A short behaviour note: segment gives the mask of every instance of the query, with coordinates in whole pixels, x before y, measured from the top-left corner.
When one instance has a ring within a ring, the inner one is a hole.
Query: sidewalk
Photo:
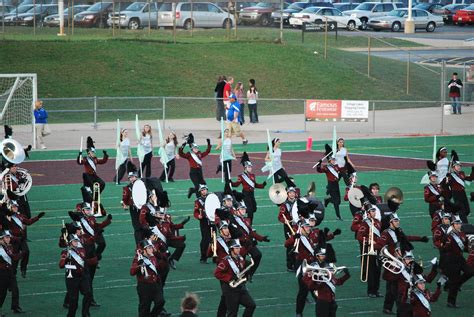
[[[443,118],[444,134],[457,135],[474,134],[474,106],[468,107],[464,106],[462,115],[448,115],[441,118],[441,108],[423,108],[375,111],[375,133],[374,129],[374,113],[369,111],[369,122],[309,122],[305,123],[303,115],[283,115],[261,116],[258,124],[245,124],[241,127],[250,143],[263,143],[267,142],[266,130],[269,129],[272,137],[279,137],[283,142],[290,141],[305,141],[310,135],[314,141],[331,139],[334,124],[336,127],[338,136],[350,139],[373,138],[404,137],[408,136],[441,134],[441,122]],[[79,149],[80,137],[84,137],[84,147],[87,136],[92,136],[98,148],[108,148],[115,147],[116,137],[116,122],[108,122],[99,124],[96,131],[90,123],[72,124],[51,124],[52,134],[44,139],[49,150],[72,149]],[[215,143],[220,130],[220,123],[213,118],[198,119],[166,120],[163,125],[165,137],[171,126],[177,134],[180,142],[182,136],[191,132],[193,133],[198,144],[205,144],[205,139],[210,138]],[[129,135],[133,145],[136,145],[134,121],[121,122],[121,127],[129,129]],[[158,141],[158,133],[153,130],[155,146]],[[141,120],[140,125],[146,124],[146,120]],[[240,143],[239,139],[234,139],[234,143]]]

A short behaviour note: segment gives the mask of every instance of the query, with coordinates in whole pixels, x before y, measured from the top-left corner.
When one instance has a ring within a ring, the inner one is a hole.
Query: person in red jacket
[[[199,192],[199,197],[195,200],[194,205],[194,218],[198,220],[201,234],[200,249],[200,263],[207,264],[207,253],[211,240],[211,224],[209,220],[206,215],[205,208],[205,202],[208,192],[208,187],[204,184],[200,184],[198,194]]]
[[[69,247],[62,251],[59,264],[60,268],[65,269],[65,277],[68,301],[69,301],[69,305],[67,317],[74,317],[78,308],[79,292],[83,293],[82,312],[82,316],[89,316],[89,310],[92,298],[92,289],[89,276],[88,264],[92,264],[86,256],[86,250],[80,246],[80,240],[78,236],[74,235],[68,235],[68,241]]]
[[[7,226],[11,233],[15,238],[13,245],[15,252],[20,253],[21,251],[22,255],[20,266],[20,269],[22,277],[25,278],[28,264],[29,260],[29,249],[27,241],[26,232],[26,226],[30,226],[36,222],[45,215],[45,212],[41,212],[35,217],[29,218],[24,215],[20,212],[18,208],[19,206],[17,202],[12,199],[9,203],[9,214],[5,215]],[[18,262],[15,262],[15,269],[17,268]]]
[[[19,292],[15,270],[16,272],[15,265],[20,259],[22,255],[21,252],[16,252],[11,244],[12,236],[9,230],[4,230],[0,232],[0,312],[4,303],[8,290],[10,290],[12,294],[11,308],[14,313],[22,313],[24,312],[20,306],[19,301]]]
[[[437,210],[441,209],[444,201],[443,190],[442,186],[438,182],[438,175],[432,171],[428,171],[430,183],[424,187],[424,198],[425,202],[429,204],[429,212],[431,217],[433,218]]]
[[[84,186],[88,187],[89,192],[93,187],[94,183],[98,183],[100,186],[100,190],[101,194],[105,187],[105,182],[98,176],[97,171],[97,165],[105,164],[108,160],[108,153],[104,150],[102,159],[98,159],[96,156],[96,150],[94,146],[94,142],[91,137],[87,137],[87,156],[83,158],[82,152],[79,152],[77,159],[77,164],[84,166],[83,180]]]
[[[248,218],[253,222],[253,216],[257,209],[257,205],[254,194],[255,188],[263,189],[267,185],[266,181],[260,184],[256,182],[256,176],[252,172],[253,166],[246,152],[244,152],[242,156],[241,162],[244,167],[244,172],[238,176],[237,182],[231,182],[232,187],[237,187],[242,185],[243,189],[242,191],[243,197],[244,202],[247,207]]]
[[[431,316],[431,308],[430,303],[437,301],[441,293],[441,289],[442,283],[438,282],[436,290],[433,294],[427,289],[425,287],[425,279],[421,274],[417,274],[413,279],[414,290],[412,292],[410,296],[410,301],[412,308],[412,316],[421,317],[427,317]]]
[[[222,261],[219,262],[214,272],[214,275],[220,282],[222,293],[225,298],[225,301],[228,317],[236,317],[238,314],[239,305],[245,306],[243,317],[252,317],[256,307],[255,301],[252,298],[247,289],[246,284],[247,275],[243,272],[249,265],[240,254],[241,250],[241,246],[238,240],[233,240],[229,247],[230,251],[230,255],[225,257]],[[242,282],[238,285],[236,284]]]
[[[132,189],[135,182],[138,178],[138,173],[135,171],[130,171],[128,174],[129,185],[123,187],[122,192],[122,200],[121,202],[123,209],[129,209],[131,220],[132,226],[134,230],[134,235],[136,245],[141,241],[140,233],[139,214],[140,212],[134,203],[132,195]]]
[[[335,317],[338,306],[336,302],[336,286],[342,285],[350,278],[350,274],[347,268],[341,269],[344,274],[342,277],[336,277],[334,270],[326,261],[326,251],[324,248],[318,247],[315,252],[316,256],[316,261],[310,264],[312,268],[305,273],[302,279],[308,290],[313,291],[317,293],[317,297],[315,311],[317,317]],[[322,281],[313,281],[313,275],[319,268],[324,269],[328,269],[331,273],[329,278]],[[302,315],[297,314],[297,316],[301,317]]]
[[[296,188],[292,187],[287,187],[287,198],[285,202],[279,206],[279,210],[278,217],[279,222],[283,224],[283,229],[284,237],[285,241],[293,235],[292,231],[296,232],[298,228],[297,223],[299,219],[293,219],[291,211],[292,211],[294,205],[297,204],[297,197]],[[286,261],[287,271],[292,272],[296,272],[297,267],[296,264],[295,255],[293,251],[293,245],[286,247]]]
[[[143,317],[163,315],[163,309],[165,302],[163,294],[163,286],[160,277],[160,273],[158,269],[158,261],[154,253],[155,251],[152,243],[148,240],[143,240],[137,250],[130,269],[130,275],[137,277],[137,291],[139,299],[138,311],[139,317]],[[151,308],[152,302],[154,306]]]
[[[190,171],[189,176],[194,186],[188,189],[188,200],[194,192],[198,196],[199,185],[206,184],[203,176],[202,165],[203,167],[202,159],[210,153],[211,149],[211,144],[210,139],[206,139],[207,143],[207,147],[204,152],[200,152],[198,145],[194,143],[190,144],[191,150],[190,152],[184,153],[184,148],[187,144],[186,142],[182,144],[178,151],[180,157],[185,158],[188,162],[190,167]]]
[[[340,177],[339,168],[335,163],[335,156],[328,156],[328,163],[324,166],[321,165],[322,160],[320,160],[316,170],[320,173],[325,173],[327,178],[327,190],[326,194],[328,195],[324,200],[325,208],[329,203],[333,203],[336,214],[337,220],[342,220],[340,212],[339,206],[341,202],[341,196],[339,186],[339,181]]]
[[[452,172],[447,174],[447,182],[451,190],[453,200],[456,205],[460,207],[459,215],[463,223],[468,223],[467,217],[470,213],[470,207],[465,190],[465,181],[472,181],[474,178],[474,167],[473,167],[470,175],[466,175],[461,169],[461,163],[458,161],[452,161]]]

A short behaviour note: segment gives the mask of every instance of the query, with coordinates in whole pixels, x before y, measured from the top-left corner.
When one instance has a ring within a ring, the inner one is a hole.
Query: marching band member
[[[380,187],[378,183],[372,183],[369,185],[369,189],[373,196],[375,197],[377,204],[379,204],[383,203],[382,197],[379,195]]]
[[[292,236],[285,241],[285,248],[293,248],[296,259],[296,267],[298,268],[297,275],[299,291],[296,298],[296,315],[302,316],[306,302],[306,300],[308,293],[308,289],[303,280],[303,275],[301,271],[301,265],[304,259],[309,263],[315,262],[315,255],[314,246],[317,245],[316,237],[310,235],[311,231],[311,224],[306,220],[302,220],[299,230]]]
[[[410,301],[412,309],[412,316],[421,317],[427,317],[431,316],[431,308],[430,303],[437,301],[441,293],[441,288],[442,284],[438,282],[436,290],[433,294],[427,289],[425,288],[425,284],[426,280],[424,278],[421,274],[417,274],[413,279],[414,290],[412,292],[410,297]]]
[[[69,235],[68,239],[69,243],[68,248],[62,251],[59,264],[59,268],[65,268],[65,277],[67,293],[69,304],[67,317],[74,317],[78,306],[79,292],[83,293],[82,312],[82,317],[90,316],[89,311],[92,299],[92,288],[88,270],[90,262],[86,257],[86,250],[80,246],[80,239],[75,235]]]
[[[284,203],[280,205],[279,210],[278,219],[283,225],[283,229],[285,241],[293,235],[292,231],[296,232],[296,229],[292,226],[294,225],[296,226],[298,219],[292,219],[291,210],[292,212],[293,205],[297,203],[297,199],[296,190],[294,187],[287,187],[287,199]],[[287,270],[290,272],[295,272],[297,268],[295,260],[295,256],[293,252],[293,245],[289,245],[286,249],[286,260]]]
[[[448,295],[448,307],[453,308],[459,307],[456,304],[457,295],[461,284],[461,272],[472,276],[474,273],[473,267],[468,266],[464,257],[463,253],[468,250],[468,241],[465,233],[461,231],[462,221],[459,216],[453,216],[451,223],[451,227],[446,240],[442,247],[445,257],[443,272],[448,278],[448,285],[449,290]]]
[[[207,263],[207,254],[208,248],[210,244],[211,238],[211,225],[206,215],[205,208],[205,202],[208,192],[208,187],[204,184],[200,184],[198,194],[199,192],[199,197],[195,200],[194,205],[194,218],[199,220],[200,232],[201,232],[200,251],[200,263]]]
[[[22,256],[22,253],[15,250],[11,244],[12,236],[9,230],[4,230],[0,232],[0,313],[6,297],[8,289],[10,290],[12,295],[11,306],[12,313],[24,313],[19,303],[19,291],[16,276],[16,265]]]
[[[316,297],[317,299],[315,309],[316,317],[335,317],[338,306],[335,299],[336,291],[336,286],[343,285],[350,277],[349,269],[345,268],[341,270],[345,274],[339,278],[335,276],[335,272],[331,272],[330,277],[327,281],[313,281],[313,272],[310,270],[305,273],[302,279],[304,284],[308,290],[317,293]],[[315,253],[316,257],[315,261],[311,265],[313,268],[326,268],[332,271],[332,269],[326,261],[326,249],[317,246]],[[297,315],[297,317],[301,317],[303,314]]]
[[[368,254],[372,246],[374,247],[381,235],[381,222],[375,218],[376,214],[376,209],[373,205],[367,208],[367,216],[360,225],[357,232],[357,240],[359,241],[361,248],[361,262],[368,261],[368,265],[363,267],[369,272],[362,272],[363,276],[367,276],[367,291],[368,297],[374,298],[383,296],[379,292],[381,268],[381,264],[378,258],[377,253],[373,254]],[[369,257],[367,260],[363,257]],[[367,254],[363,254],[364,250]]]
[[[130,171],[128,174],[129,185],[123,187],[122,194],[122,200],[121,202],[123,209],[129,209],[131,220],[132,226],[134,230],[134,236],[136,244],[137,244],[141,241],[140,230],[139,216],[140,212],[135,205],[133,200],[132,191],[134,183],[138,179],[138,175],[136,171]]]
[[[239,305],[243,305],[245,309],[242,317],[251,317],[256,309],[256,305],[249,293],[245,284],[246,273],[249,266],[240,254],[241,250],[241,246],[238,240],[233,240],[229,247],[230,251],[230,255],[225,257],[217,266],[214,272],[214,276],[220,281],[222,293],[225,298],[225,302],[227,311],[227,317],[236,317],[238,313]],[[239,285],[235,286],[239,281]]]
[[[270,157],[270,152],[268,151],[266,155],[265,160],[267,162],[271,160],[272,162],[273,177],[275,183],[280,183],[284,181],[288,187],[296,187],[295,183],[289,178],[282,164],[282,161],[281,141],[279,138],[275,138],[272,140],[273,154],[273,158]]]
[[[429,205],[429,212],[431,217],[433,218],[436,211],[442,208],[442,205],[445,199],[443,195],[443,188],[439,185],[438,180],[438,176],[436,172],[430,171],[428,172],[430,183],[424,187],[424,199]]]
[[[224,130],[224,140],[220,140],[215,149],[219,151],[222,147],[221,160],[218,166],[216,173],[217,174],[222,171],[224,174],[224,179],[226,183],[231,180],[232,164],[232,160],[235,160],[236,156],[233,149],[232,144],[232,136],[228,128]],[[221,135],[219,133],[219,139],[221,139]]]
[[[167,175],[169,182],[174,182],[173,176],[174,176],[176,162],[179,158],[177,154],[177,147],[178,143],[176,134],[174,132],[170,132],[170,133],[166,139],[165,152],[166,152],[167,160],[165,168],[166,170],[166,174],[164,169],[159,179],[163,182],[166,180],[166,175]]]
[[[87,139],[87,156],[85,157],[82,156],[82,152],[80,152],[77,158],[77,164],[84,165],[85,172],[82,174],[83,178],[84,186],[88,187],[88,190],[91,191],[94,183],[99,183],[100,187],[101,194],[105,187],[105,182],[98,176],[97,171],[97,165],[105,164],[108,160],[108,156],[107,152],[103,149],[103,158],[99,160],[96,156],[96,150],[94,146],[94,142],[90,136]]]
[[[130,141],[128,137],[128,129],[121,129],[120,133],[119,144],[117,144],[122,156],[122,161],[118,168],[117,172],[112,181],[119,185],[121,181],[127,170],[128,164],[133,162],[131,151]]]
[[[190,144],[191,150],[190,152],[184,153],[184,148],[187,143],[183,143],[179,150],[179,156],[187,160],[190,167],[190,171],[189,175],[190,179],[193,183],[194,187],[189,188],[188,193],[188,198],[190,198],[193,193],[198,194],[199,184],[206,184],[203,176],[202,165],[202,159],[207,156],[210,152],[211,148],[211,144],[210,139],[206,139],[207,143],[207,147],[204,152],[200,152],[198,145],[194,143]]]
[[[45,212],[41,212],[35,217],[29,218],[19,212],[18,203],[13,200],[9,201],[10,208],[9,213],[5,217],[6,225],[14,238],[15,236],[15,240],[13,241],[13,245],[15,252],[23,254],[22,255],[20,266],[21,276],[25,278],[30,254],[26,236],[26,226],[30,226],[36,222],[45,215]],[[15,270],[16,270],[18,263],[17,261],[15,264]]]
[[[254,261],[254,265],[250,270],[248,275],[249,281],[255,273],[259,266],[262,256],[262,254],[254,242],[254,240],[261,242],[270,242],[269,236],[263,236],[259,234],[254,230],[252,228],[250,219],[245,217],[246,211],[246,207],[244,204],[240,204],[236,210],[231,218],[231,224],[240,230],[241,234],[239,238],[241,244],[245,249],[246,252],[251,256]]]
[[[327,190],[326,194],[329,196],[324,199],[325,208],[329,203],[333,203],[336,214],[338,220],[342,220],[339,207],[341,200],[339,186],[338,182],[340,178],[339,167],[335,163],[335,156],[330,156],[327,158],[328,162],[325,166],[322,166],[322,160],[320,160],[316,170],[320,173],[325,173],[327,178]]]
[[[470,207],[465,190],[465,181],[472,181],[474,178],[474,166],[472,169],[471,174],[467,176],[461,169],[461,163],[456,160],[452,162],[452,171],[447,174],[447,182],[451,190],[452,196],[454,203],[460,207],[459,215],[463,223],[468,223],[467,217],[470,213]]]
[[[137,291],[139,299],[138,311],[139,317],[158,316],[158,315],[163,316],[163,309],[165,302],[163,295],[163,286],[160,279],[160,274],[158,268],[158,262],[154,253],[155,251],[152,243],[148,240],[143,240],[137,250],[130,269],[130,275],[137,277]],[[154,306],[151,308],[152,302]]]
[[[244,167],[244,172],[238,176],[237,182],[231,182],[233,188],[242,185],[243,189],[242,191],[243,197],[244,202],[247,207],[248,218],[253,222],[253,216],[257,209],[257,205],[254,194],[255,188],[264,189],[267,183],[266,181],[260,184],[256,182],[256,176],[252,172],[253,166],[246,152],[244,152],[242,156],[241,163]]]
[[[344,201],[349,201],[349,208],[352,215],[354,217],[359,210],[360,212],[360,208],[353,205],[349,200],[348,194],[351,189],[354,188],[362,189],[362,187],[358,185],[356,185],[357,181],[357,176],[356,172],[353,172],[348,175],[348,184],[345,189]]]

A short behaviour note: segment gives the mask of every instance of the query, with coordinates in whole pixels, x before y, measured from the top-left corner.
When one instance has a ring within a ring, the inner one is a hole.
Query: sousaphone
[[[272,202],[278,205],[283,203],[286,201],[287,197],[287,192],[285,186],[281,183],[276,183],[270,187],[269,192],[269,197]]]

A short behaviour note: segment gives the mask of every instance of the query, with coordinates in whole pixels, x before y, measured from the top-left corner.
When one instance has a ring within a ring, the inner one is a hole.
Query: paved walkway
[[[444,134],[457,135],[474,134],[474,105],[469,107],[463,107],[463,115],[448,115],[442,116],[441,108],[427,108],[392,110],[376,111],[374,120],[374,113],[370,111],[368,122],[305,122],[302,115],[286,115],[260,116],[260,124],[244,124],[242,128],[251,143],[263,143],[267,141],[266,129],[270,130],[272,137],[278,136],[283,141],[304,141],[310,136],[315,140],[331,140],[333,127],[335,124],[338,135],[350,139],[399,137],[408,136],[441,134],[442,125]],[[45,139],[48,149],[79,149],[80,137],[84,135],[84,145],[86,137],[90,135],[95,141],[98,148],[106,148],[115,147],[116,137],[116,122],[100,123],[96,131],[91,124],[51,124],[53,133]],[[204,144],[206,138],[211,138],[214,144],[220,129],[220,123],[211,118],[199,119],[166,120],[164,126],[167,132],[169,127],[173,128],[179,137],[192,132],[199,144]],[[133,145],[134,142],[134,122],[121,122],[122,128],[129,128]],[[140,124],[146,123],[145,119]]]

